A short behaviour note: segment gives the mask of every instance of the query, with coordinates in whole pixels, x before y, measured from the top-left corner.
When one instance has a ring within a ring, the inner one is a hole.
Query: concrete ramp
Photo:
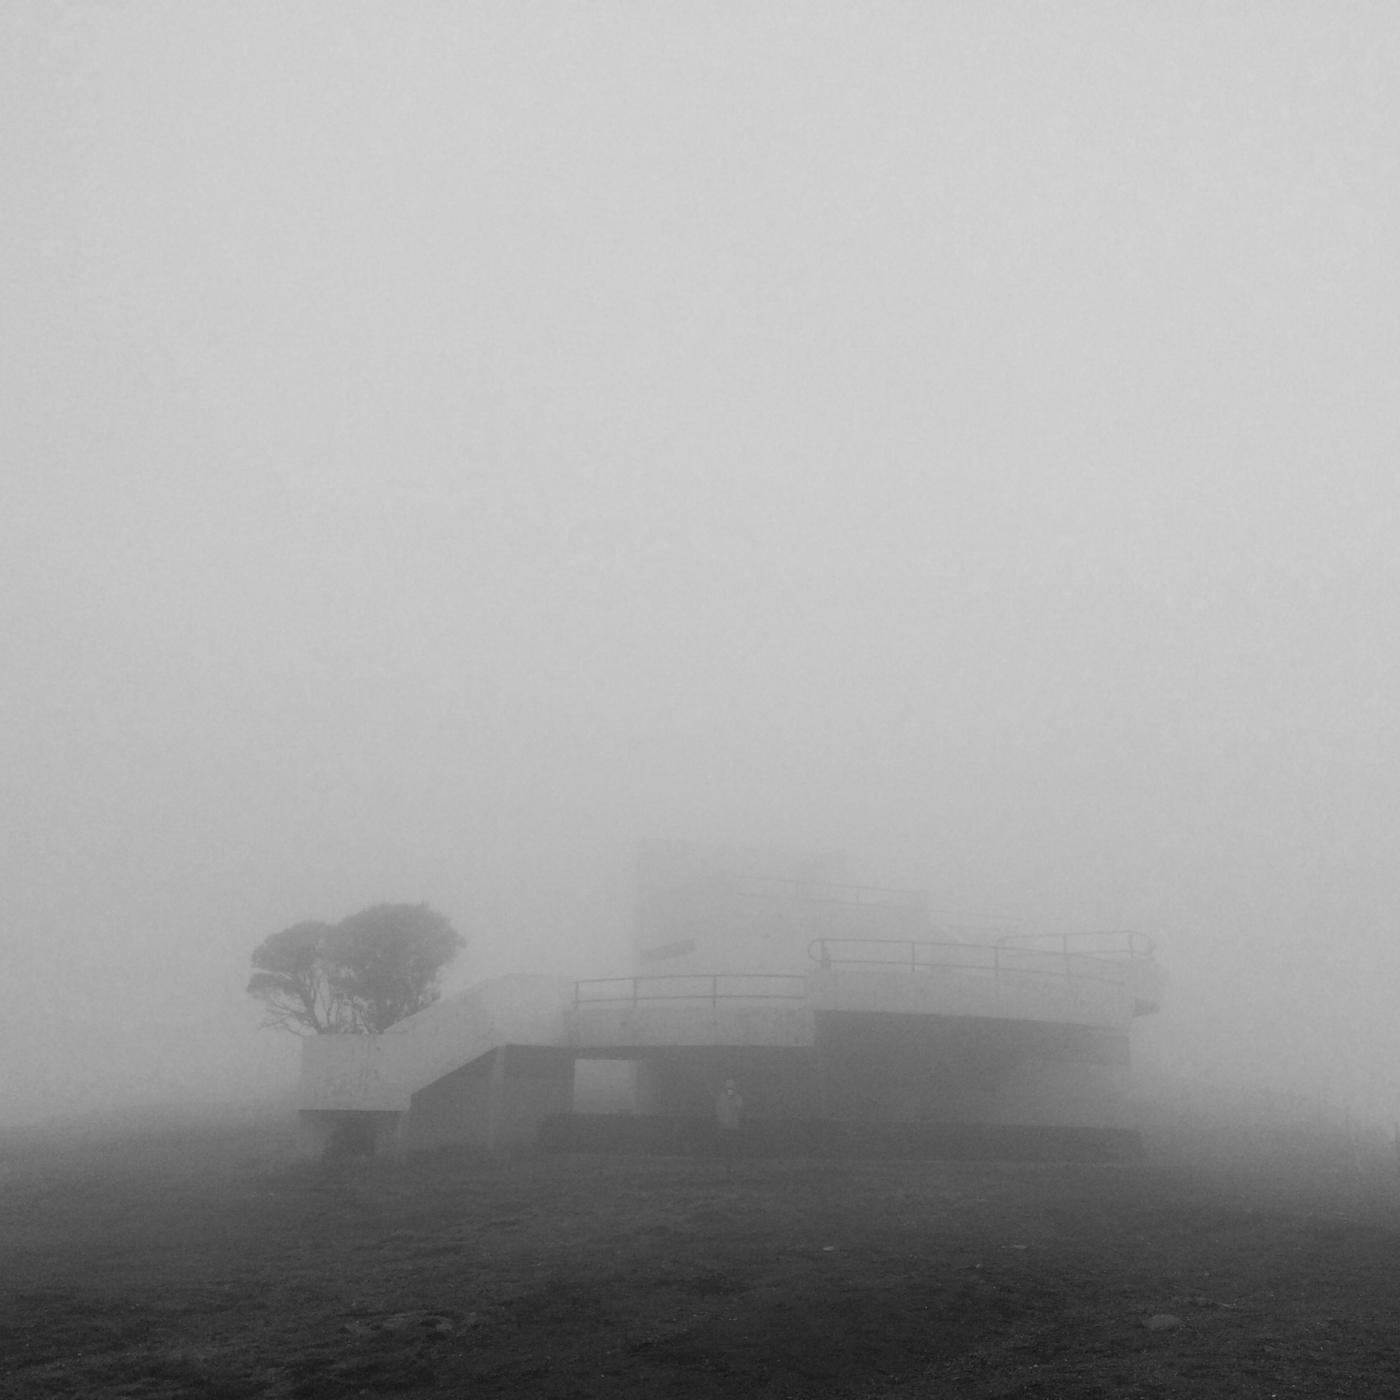
[[[517,975],[488,981],[434,1005],[374,1036],[318,1036],[303,1041],[301,1108],[312,1111],[408,1111],[414,1093],[505,1045],[556,1047],[566,1046],[566,1013],[573,1007],[574,983],[563,979]]]

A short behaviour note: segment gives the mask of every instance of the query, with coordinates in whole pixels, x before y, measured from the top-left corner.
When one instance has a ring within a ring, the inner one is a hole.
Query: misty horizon
[[[250,951],[275,929],[388,901],[429,902],[469,939],[449,987],[514,971],[599,976],[628,969],[634,851],[650,836],[842,851],[859,881],[927,889],[933,905],[1058,927],[1132,927],[1152,936],[1172,984],[1162,1013],[1134,1033],[1146,1062],[1326,1095],[1396,1117],[1400,739],[1395,733],[1400,159],[1400,17],[1382,5],[712,9],[21,4],[0,15],[5,203],[0,436],[4,787],[0,941],[9,950],[0,1123],[123,1103],[279,1093],[294,1078],[296,1041],[263,1029],[245,989]]]

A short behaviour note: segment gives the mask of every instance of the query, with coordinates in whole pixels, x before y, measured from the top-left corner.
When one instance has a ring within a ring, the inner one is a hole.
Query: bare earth
[[[6,1397],[332,1397],[366,1395],[525,1397],[882,1397],[1400,1396],[1400,1183],[1391,1172],[1319,1174],[1268,1188],[1249,1174],[1193,1171],[1152,1162],[1131,1166],[741,1161],[732,1178],[713,1160],[521,1156],[492,1162],[457,1154],[404,1165],[289,1166],[267,1129],[241,1125],[94,1138],[0,1137],[0,1393]]]

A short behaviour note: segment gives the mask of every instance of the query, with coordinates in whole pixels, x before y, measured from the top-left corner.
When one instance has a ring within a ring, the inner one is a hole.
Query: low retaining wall
[[[738,1130],[735,1146],[738,1155],[760,1158],[798,1157],[999,1161],[1118,1162],[1136,1160],[1144,1154],[1139,1133],[1129,1129],[1050,1125],[860,1123],[813,1119],[749,1121]],[[707,1117],[566,1114],[549,1116],[542,1122],[536,1145],[545,1151],[587,1153],[629,1153],[664,1155],[716,1155],[720,1150],[718,1131]]]

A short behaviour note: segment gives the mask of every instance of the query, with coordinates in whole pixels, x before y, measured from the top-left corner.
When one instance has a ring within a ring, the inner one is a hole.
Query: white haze
[[[166,1097],[236,1098],[287,1084],[296,1044],[265,1030],[243,990],[250,947],[275,928],[389,899],[431,901],[473,939],[458,980],[510,971],[609,972],[625,967],[634,843],[654,834],[846,849],[858,878],[929,887],[936,904],[1066,926],[1133,926],[1156,935],[1174,987],[1142,1048],[1193,1074],[1220,1067],[1391,1111],[1400,1056],[1400,696],[1400,258],[1400,11],[1388,3],[689,5],[9,3],[0,12],[0,746],[1,1119]]]

